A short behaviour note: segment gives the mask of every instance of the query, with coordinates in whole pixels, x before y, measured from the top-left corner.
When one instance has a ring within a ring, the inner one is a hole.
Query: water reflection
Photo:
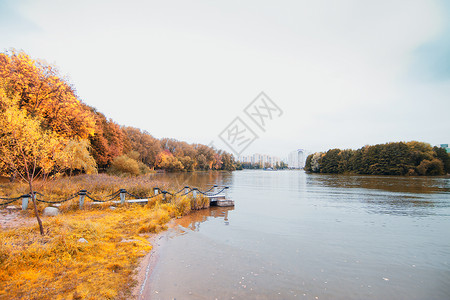
[[[223,221],[224,225],[229,225],[228,212],[234,210],[234,207],[209,207],[211,208],[201,210],[194,212],[192,212],[188,215],[176,221],[176,224],[184,228],[189,229],[193,231],[200,231],[200,224],[212,218],[223,218],[224,222]]]
[[[230,195],[236,204],[236,208],[214,208],[197,212],[185,218],[177,220],[181,234],[168,238],[160,252],[161,258],[151,280],[152,299],[321,299],[450,299],[449,240],[445,238],[450,227],[450,193],[449,178],[431,178],[323,175],[307,174],[300,171],[241,171],[232,173],[208,172],[181,174],[163,174],[164,179],[176,178],[180,185],[189,184],[205,187],[215,184],[231,185]]]
[[[317,174],[308,174],[307,181],[307,185],[315,185],[342,188],[360,188],[376,190],[381,190],[390,192],[414,194],[417,193],[423,194],[432,193],[446,193],[450,192],[450,178],[446,177],[414,177],[392,176],[379,176],[357,175],[339,175]]]
[[[161,181],[167,183],[170,187],[174,189],[178,189],[182,187],[187,185],[193,187],[197,187],[201,189],[209,188],[213,185],[224,185],[228,186],[232,185],[233,175],[232,177],[232,172],[226,171],[197,171],[195,172],[188,172],[166,173],[156,173],[152,175],[155,180]]]
[[[351,204],[353,202],[365,203],[368,212],[383,215],[413,216],[415,217],[435,215],[437,212],[436,208],[445,208],[449,206],[450,184],[450,179],[447,177],[398,177],[376,176],[340,175],[306,174],[307,192],[319,194],[326,198],[328,202],[332,201],[338,205],[345,203]]]

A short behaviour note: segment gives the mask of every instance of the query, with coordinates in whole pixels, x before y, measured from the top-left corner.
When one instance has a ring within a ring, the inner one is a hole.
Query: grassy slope
[[[83,210],[76,209],[78,198],[64,204],[61,216],[44,218],[45,237],[40,235],[37,226],[3,230],[0,233],[0,299],[129,299],[134,282],[133,275],[140,258],[151,250],[151,246],[147,239],[151,233],[155,233],[165,229],[165,225],[171,218],[187,214],[193,208],[203,208],[209,206],[208,199],[199,197],[195,204],[192,198],[183,196],[170,199],[170,203],[161,203],[161,197],[157,197],[147,205],[125,205],[112,210],[108,204],[101,206],[91,206]],[[64,180],[54,183],[52,188],[47,188],[45,192],[57,191],[66,185],[66,196],[79,186],[72,178],[71,183]],[[135,183],[142,179],[130,179],[128,185],[124,185],[124,179],[119,178],[120,184],[127,189],[134,189],[135,193],[147,193],[143,188],[150,190],[148,182],[142,185]],[[115,178],[106,190],[92,177],[78,179],[84,183],[88,180],[92,186],[98,185],[92,190],[99,196],[110,193]],[[105,178],[100,174],[97,181],[103,182]],[[33,217],[30,209],[23,213]],[[20,190],[20,187],[6,187],[12,190]],[[79,242],[79,238],[84,238],[88,243]]]

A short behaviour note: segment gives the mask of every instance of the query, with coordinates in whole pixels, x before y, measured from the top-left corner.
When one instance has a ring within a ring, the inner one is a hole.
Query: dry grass
[[[83,189],[87,190],[95,197],[102,198],[124,187],[127,191],[140,197],[144,197],[153,194],[153,187],[159,187],[163,189],[175,189],[179,187],[173,187],[153,179],[152,175],[145,175],[134,177],[122,177],[105,174],[101,174],[89,175],[86,174],[77,176],[57,178],[46,182],[36,182],[34,190],[44,194],[46,200],[55,201],[62,199]],[[6,197],[13,196],[15,197],[20,195],[29,193],[28,185],[24,183],[18,182],[13,184],[7,183],[0,184],[0,195]]]
[[[87,190],[93,198],[103,200],[109,198],[108,196],[122,188],[126,189],[130,193],[139,197],[145,197],[153,195],[153,188],[158,187],[162,189],[175,190],[179,190],[178,186],[174,186],[154,180],[151,175],[144,175],[132,177],[122,177],[105,174],[88,175],[86,174],[70,177],[64,177],[44,182],[35,182],[34,190],[44,195],[37,198],[49,201],[59,201],[65,199],[83,189]],[[4,182],[0,184],[0,196],[7,197],[15,197],[29,193],[28,185],[22,182],[10,183]],[[62,203],[60,209],[63,211],[78,209],[78,201],[79,197],[75,197],[72,201]],[[38,209],[40,213],[49,204],[38,202]],[[29,210],[32,214],[31,207],[29,204]],[[20,205],[20,202],[16,202],[15,205]],[[89,201],[87,198],[86,202],[89,206]]]
[[[133,275],[140,258],[152,250],[148,240],[149,235],[166,229],[166,224],[171,218],[187,214],[192,209],[197,209],[209,206],[208,198],[199,197],[195,200],[188,196],[168,197],[168,203],[162,203],[162,196],[158,196],[144,206],[127,204],[110,210],[110,204],[86,206],[83,210],[73,209],[78,207],[78,197],[61,206],[63,213],[56,217],[43,218],[44,227],[46,234],[41,237],[37,225],[0,231],[0,299],[129,299],[134,282]],[[46,195],[56,193],[60,197],[64,197],[83,188],[88,189],[98,197],[109,194],[121,187],[139,195],[149,195],[155,183],[145,178],[127,179],[103,175],[96,177],[83,176],[55,181],[42,192]],[[9,188],[11,193],[17,192],[22,186],[17,184]],[[31,207],[24,214],[33,217]],[[1,192],[4,193],[6,184],[2,184]],[[82,237],[87,243],[79,242]],[[41,210],[44,205],[40,204]]]

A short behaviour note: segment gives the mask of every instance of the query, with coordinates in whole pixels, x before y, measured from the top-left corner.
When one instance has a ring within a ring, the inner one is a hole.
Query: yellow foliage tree
[[[113,174],[121,175],[123,174],[134,175],[136,176],[140,174],[140,170],[138,161],[125,155],[121,155],[114,158],[111,164],[111,166],[109,171]]]
[[[90,145],[88,140],[80,140],[70,139],[66,144],[62,151],[56,153],[56,163],[60,169],[69,169],[71,174],[73,170],[80,170],[85,172],[89,174],[97,173],[96,163],[94,158],[90,155],[89,150]]]
[[[55,154],[61,151],[64,144],[64,140],[51,131],[43,129],[39,120],[27,114],[26,110],[20,109],[17,104],[17,99],[12,99],[6,96],[4,89],[0,85],[0,159],[7,168],[19,176],[28,183],[31,197],[34,206],[34,210],[39,226],[41,234],[44,234],[42,223],[38,214],[33,184],[37,178],[46,176],[56,169],[56,159]]]
[[[171,172],[176,171],[182,171],[184,168],[183,164],[175,157],[169,152],[167,151],[161,151],[156,158],[156,165],[158,168],[166,170]]]
[[[94,116],[91,111],[84,106],[78,99],[75,93],[75,89],[63,79],[59,75],[56,68],[41,61],[33,60],[26,53],[12,50],[5,53],[0,53],[0,78],[4,79],[7,95],[10,97],[17,97],[19,107],[40,120],[41,124],[46,128],[50,129],[60,136],[67,138],[78,138],[85,139],[94,134],[95,126],[95,121]]]

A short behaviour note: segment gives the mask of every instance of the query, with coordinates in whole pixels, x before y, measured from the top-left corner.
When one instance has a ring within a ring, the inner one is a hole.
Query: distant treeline
[[[5,121],[0,123],[1,130],[0,143],[0,173],[4,175],[14,173],[23,168],[20,164],[20,159],[29,158],[35,162],[34,154],[24,146],[25,151],[30,153],[19,153],[15,144],[23,142],[26,146],[26,140],[46,141],[44,145],[39,145],[40,153],[47,152],[44,158],[42,154],[40,168],[50,170],[63,169],[72,172],[88,172],[97,170],[106,170],[119,173],[142,174],[154,169],[160,169],[168,171],[217,170],[235,170],[239,165],[231,154],[200,144],[190,144],[170,138],[156,139],[150,133],[136,128],[119,125],[95,109],[83,103],[76,94],[76,90],[66,79],[61,76],[56,68],[42,61],[32,59],[25,53],[12,50],[0,54],[0,118]],[[16,115],[17,119],[9,119]]]
[[[356,150],[351,150],[331,149],[324,153],[321,152],[312,154],[307,157],[305,168],[306,171],[317,173],[348,173],[378,175],[444,175],[450,173],[450,157],[444,148],[437,147],[433,147],[429,144],[415,141],[409,142],[396,142],[366,146]]]

